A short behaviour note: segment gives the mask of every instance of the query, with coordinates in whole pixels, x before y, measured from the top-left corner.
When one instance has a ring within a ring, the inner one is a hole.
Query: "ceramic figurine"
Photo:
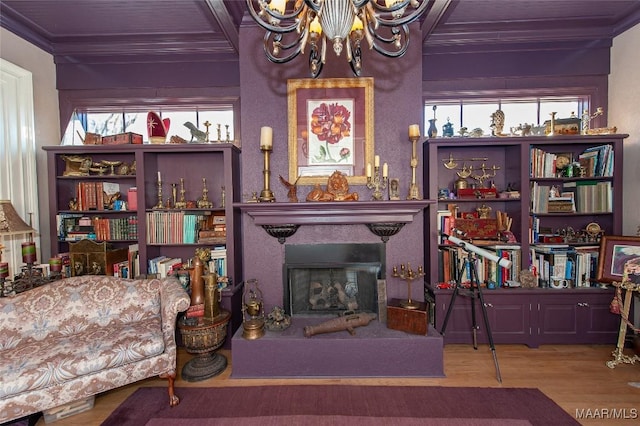
[[[449,117],[447,117],[447,124],[446,122],[443,126],[443,137],[453,137],[454,132],[453,131],[453,125],[450,121]]]

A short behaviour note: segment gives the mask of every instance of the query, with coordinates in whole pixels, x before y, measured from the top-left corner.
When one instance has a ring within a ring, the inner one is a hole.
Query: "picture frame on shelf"
[[[630,260],[640,258],[640,237],[636,236],[605,236],[601,238],[596,281],[603,283],[611,283],[615,281],[623,281],[625,264]]]
[[[374,163],[373,96],[373,78],[349,79],[345,78],[333,79],[288,79],[287,89],[288,97],[288,129],[289,181],[298,181],[299,185],[323,184],[334,171],[339,171],[346,175],[349,184],[366,184],[366,166]]]

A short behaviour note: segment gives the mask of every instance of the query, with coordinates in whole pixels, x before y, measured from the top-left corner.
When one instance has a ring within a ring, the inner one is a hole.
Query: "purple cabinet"
[[[609,306],[614,292],[610,289],[591,288],[562,290],[536,289],[532,290],[516,289],[482,290],[494,343],[499,344],[525,344],[531,347],[536,347],[543,344],[615,344],[620,323],[620,317],[609,312]],[[473,344],[471,298],[461,295],[456,298],[445,332],[444,343]],[[433,304],[434,327],[441,331],[452,297],[452,290],[436,289],[428,287],[429,298]],[[489,343],[479,301],[476,299],[476,311],[477,337],[479,343]]]

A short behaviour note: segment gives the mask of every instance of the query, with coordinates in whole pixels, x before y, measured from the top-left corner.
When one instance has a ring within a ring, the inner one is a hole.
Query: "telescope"
[[[491,261],[496,263],[501,266],[505,268],[509,268],[512,266],[512,262],[508,259],[497,256],[495,253],[481,248],[459,238],[446,234],[442,233],[442,237],[470,252],[472,252]]]

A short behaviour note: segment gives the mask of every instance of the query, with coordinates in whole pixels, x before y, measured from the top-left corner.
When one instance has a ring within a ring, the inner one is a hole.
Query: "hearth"
[[[282,262],[282,278],[271,283],[271,290],[277,294],[274,302],[282,305],[291,317],[291,327],[281,331],[267,330],[263,337],[253,340],[244,339],[239,329],[232,338],[232,378],[325,377],[443,377],[442,336],[430,327],[427,335],[412,334],[388,328],[386,322],[387,300],[387,245],[382,243],[369,243],[333,242],[325,239],[315,244],[284,244]],[[343,331],[305,337],[304,327],[317,325],[351,309],[378,314],[378,318],[365,326],[354,328],[355,334]]]

